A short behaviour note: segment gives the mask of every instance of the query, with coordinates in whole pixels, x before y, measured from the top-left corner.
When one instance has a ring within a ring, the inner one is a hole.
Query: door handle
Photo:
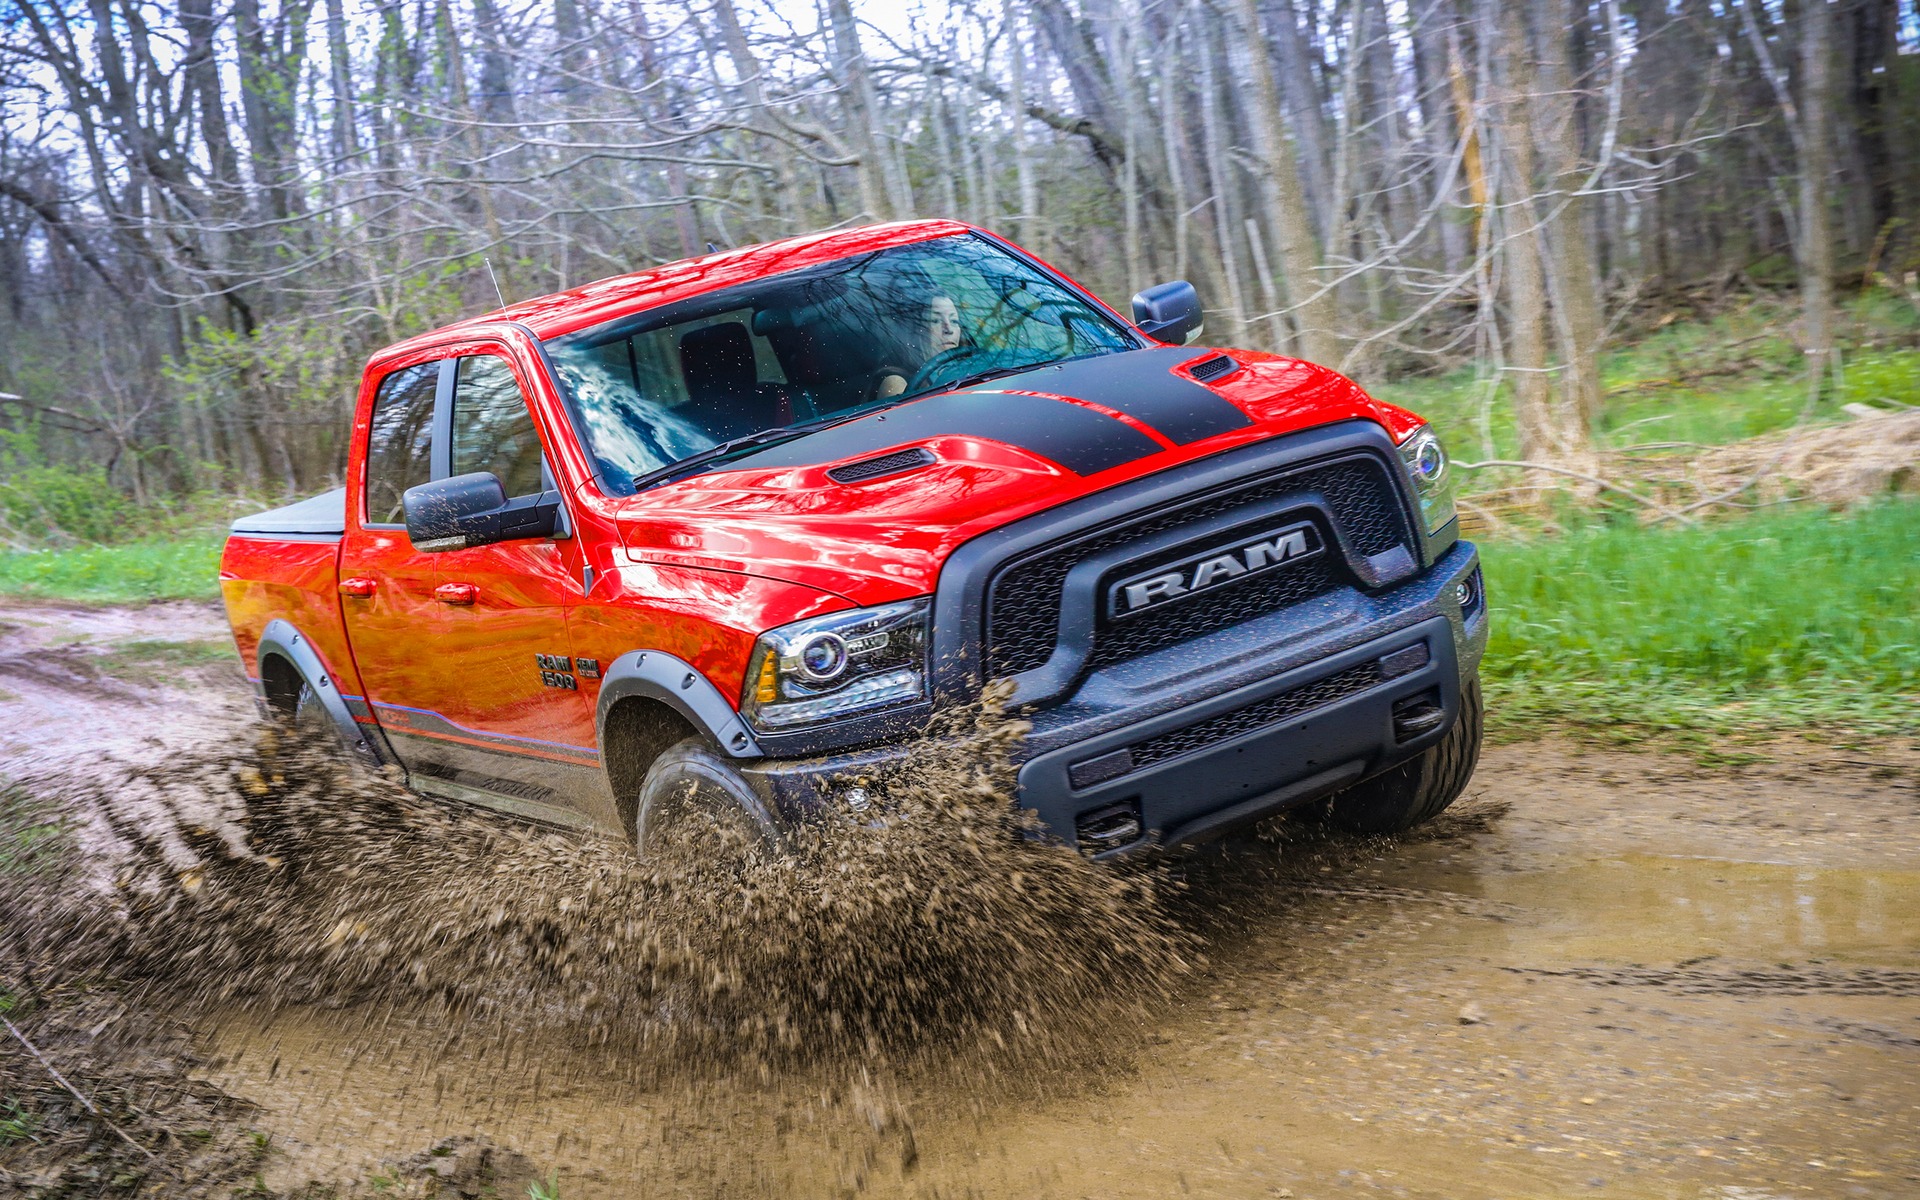
[[[446,583],[438,586],[435,590],[435,598],[441,602],[453,605],[472,605],[480,592],[478,586],[470,583]]]
[[[338,589],[340,594],[344,596],[359,598],[367,598],[373,595],[376,584],[375,579],[364,577],[350,577],[340,581]]]

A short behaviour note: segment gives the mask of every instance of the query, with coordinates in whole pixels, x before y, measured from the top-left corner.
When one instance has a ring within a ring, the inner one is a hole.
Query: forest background
[[[1207,343],[1281,350],[1332,365],[1435,420],[1457,453],[1469,530],[1486,536],[1504,609],[1499,661],[1612,696],[1557,705],[1618,705],[1622,678],[1694,677],[1722,710],[1740,679],[1914,699],[1920,692],[1916,504],[1883,497],[1920,486],[1920,0],[925,0],[910,7],[868,0],[0,0],[0,587],[120,599],[211,592],[217,517],[338,485],[361,362],[376,346],[512,300],[728,246],[911,215],[960,217],[1005,234],[1078,276],[1121,310],[1137,287],[1189,277],[1208,306]],[[1804,611],[1747,591],[1773,571],[1810,580]],[[1672,588],[1725,555],[1718,599]],[[1828,564],[1765,549],[1821,541]],[[1824,514],[1865,504],[1875,512],[1843,523]],[[1593,614],[1637,614],[1610,631]]]

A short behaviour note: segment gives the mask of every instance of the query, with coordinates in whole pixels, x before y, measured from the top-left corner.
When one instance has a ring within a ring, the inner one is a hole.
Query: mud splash
[[[1193,946],[1159,898],[1164,883],[1148,872],[1113,872],[1033,836],[1009,800],[1018,724],[975,713],[958,743],[924,752],[886,782],[883,812],[831,814],[796,833],[786,854],[723,870],[707,855],[642,859],[623,843],[550,833],[425,802],[386,780],[362,778],[262,727],[243,751],[204,750],[126,772],[34,778],[19,782],[0,844],[14,845],[36,813],[62,813],[61,853],[43,836],[35,864],[0,876],[0,957],[33,990],[80,978],[110,983],[143,1011],[273,1010],[291,1004],[356,1005],[457,1015],[462,1030],[563,1029],[571,1040],[653,1053],[661,1066],[691,1056],[757,1067],[887,1063],[956,1050],[990,1064],[997,1055],[1077,1053],[1087,1029],[1128,1023],[1160,1000],[1194,960]]]

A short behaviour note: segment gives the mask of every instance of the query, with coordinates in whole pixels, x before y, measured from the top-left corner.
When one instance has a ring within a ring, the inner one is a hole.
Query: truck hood
[[[838,594],[861,606],[931,593],[945,559],[962,543],[984,532],[1118,484],[1221,451],[1349,418],[1377,421],[1399,437],[1416,419],[1373,400],[1344,376],[1303,361],[1250,352],[1158,347],[1051,365],[968,389],[934,394],[784,442],[711,471],[621,499],[613,507],[627,555],[638,561],[733,571],[775,578]]]

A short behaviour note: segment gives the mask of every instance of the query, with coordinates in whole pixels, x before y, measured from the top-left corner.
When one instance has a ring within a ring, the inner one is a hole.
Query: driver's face
[[[949,297],[941,296],[932,299],[928,304],[924,321],[925,335],[931,354],[938,354],[958,347],[961,343],[961,332],[956,302]]]

